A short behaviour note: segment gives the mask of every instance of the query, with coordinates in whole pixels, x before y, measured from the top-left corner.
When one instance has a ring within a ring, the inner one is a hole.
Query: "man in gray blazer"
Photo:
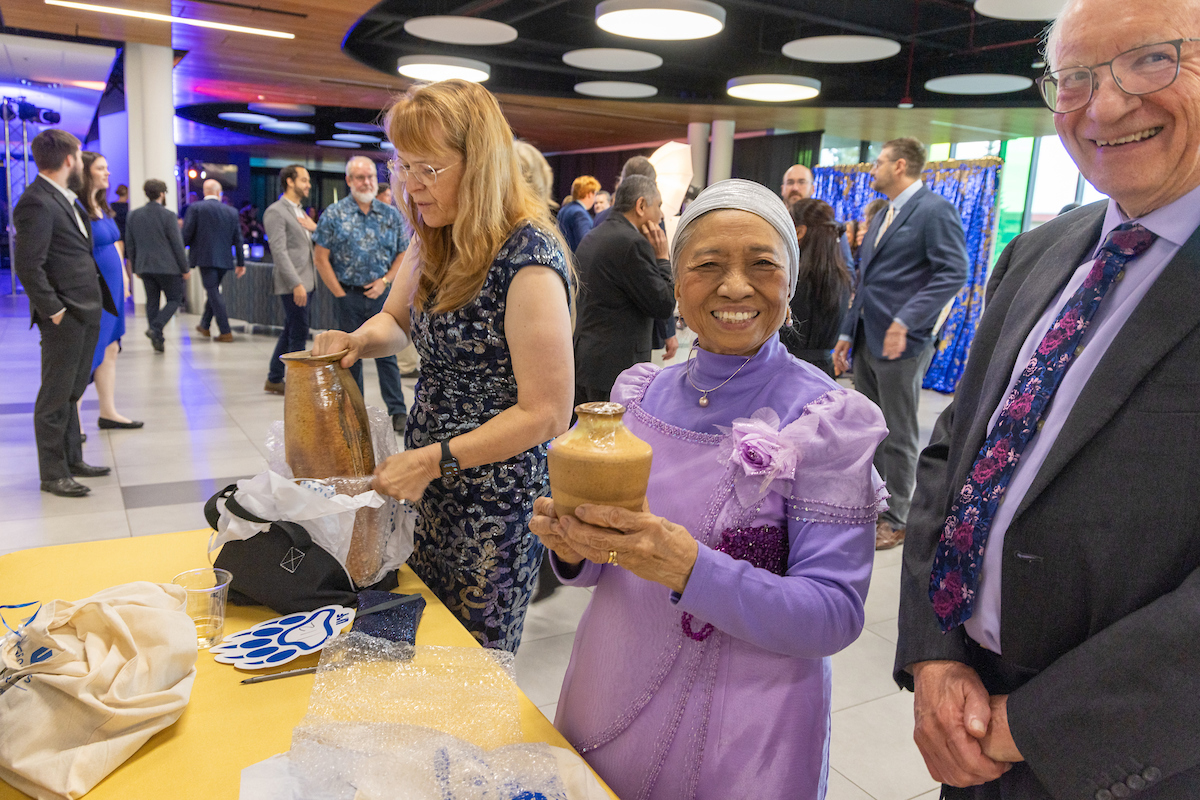
[[[76,405],[87,386],[100,327],[101,309],[116,315],[116,307],[93,256],[93,235],[90,220],[75,191],[82,191],[82,158],[79,140],[68,132],[50,128],[38,134],[29,145],[39,173],[22,194],[11,214],[16,233],[14,266],[30,300],[31,324],[40,327],[42,378],[34,409],[34,427],[42,491],[65,497],[82,497],[91,490],[72,478],[109,475],[110,468],[87,465],[83,460],[81,433]]]
[[[934,778],[946,784],[942,798],[1037,800],[1189,800],[1200,797],[1200,497],[1200,126],[1200,3],[1188,0],[1131,5],[1117,0],[1071,0],[1049,33],[1042,91],[1063,144],[1086,179],[1112,199],[1066,213],[1011,242],[996,264],[964,374],[921,459],[905,548],[895,678],[915,691],[916,741]],[[998,478],[1004,489],[961,538],[963,505]],[[1024,432],[999,460],[995,452],[1015,418]],[[942,567],[967,552],[970,564],[953,576]],[[1098,306],[1079,303],[1099,293]]]
[[[888,212],[875,215],[860,251],[859,282],[833,355],[836,370],[846,372],[851,344],[854,352],[854,387],[880,406],[890,433],[876,451],[874,462],[890,492],[889,507],[877,523],[876,549],[887,549],[903,542],[914,483],[919,444],[918,407],[922,380],[933,354],[933,327],[942,309],[964,285],[968,269],[965,238],[959,214],[950,202],[925,187],[920,178],[926,158],[924,146],[913,138],[887,141],[871,171],[876,189],[890,198]]]
[[[133,272],[141,278],[146,292],[146,314],[149,327],[146,333],[158,353],[164,352],[164,329],[183,301],[183,280],[189,276],[189,267],[176,215],[165,207],[167,188],[166,183],[156,178],[145,181],[144,192],[149,202],[128,214],[126,222],[125,253],[132,266]],[[165,296],[166,302],[160,310],[160,296]]]
[[[309,328],[308,315],[308,296],[315,288],[316,278],[311,235],[317,226],[306,214],[302,205],[309,195],[311,183],[308,171],[300,165],[288,165],[281,170],[279,183],[284,190],[279,199],[264,211],[263,224],[273,263],[274,292],[280,297],[285,313],[284,326],[271,360],[264,390],[271,393],[283,394],[285,370],[281,355],[306,349]]]

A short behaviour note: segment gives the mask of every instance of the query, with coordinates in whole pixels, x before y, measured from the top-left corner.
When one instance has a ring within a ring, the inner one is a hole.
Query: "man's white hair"
[[[375,163],[368,157],[361,155],[356,155],[347,160],[345,171],[346,178],[349,178],[351,170],[356,163],[364,163],[373,170],[375,170]]]
[[[1046,29],[1042,37],[1043,41],[1042,51],[1043,59],[1051,71],[1059,66],[1053,62],[1054,49],[1058,39],[1063,19],[1084,0],[1069,0]],[[1200,0],[1191,0],[1190,4],[1197,19],[1200,19]]]

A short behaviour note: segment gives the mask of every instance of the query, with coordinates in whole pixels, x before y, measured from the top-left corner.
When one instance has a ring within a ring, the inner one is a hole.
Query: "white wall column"
[[[711,131],[711,146],[708,167],[708,185],[731,177],[735,124],[735,120],[713,120]]]
[[[131,210],[145,204],[146,200],[142,187],[147,178],[158,178],[168,185],[167,207],[174,211],[178,210],[175,175],[176,159],[173,122],[174,116],[172,77],[174,55],[171,47],[127,42],[124,49],[125,97],[128,134],[129,201]]]
[[[691,153],[693,176],[691,183],[699,189],[705,188],[706,184],[709,144],[710,124],[701,122],[690,122],[688,126],[688,141]]]

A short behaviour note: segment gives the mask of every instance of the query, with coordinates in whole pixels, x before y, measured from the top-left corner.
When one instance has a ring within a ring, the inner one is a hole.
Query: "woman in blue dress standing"
[[[376,467],[375,489],[413,502],[420,513],[410,565],[483,646],[516,651],[544,549],[528,528],[534,498],[547,493],[546,442],[567,428],[572,408],[574,378],[570,306],[571,275],[564,243],[545,206],[522,177],[511,130],[494,97],[480,85],[450,79],[413,89],[389,111],[387,128],[396,153],[392,166],[398,204],[416,232],[383,310],[353,333],[330,331],[314,340],[314,354],[350,351],[341,364],[396,353],[413,340],[423,366],[407,422],[406,450]]]
[[[117,412],[114,399],[116,360],[121,347],[120,341],[125,331],[124,308],[125,291],[123,245],[120,232],[106,197],[109,186],[109,172],[106,159],[99,153],[83,151],[83,191],[79,194],[91,218],[93,237],[93,254],[117,308],[117,316],[102,310],[100,333],[92,365],[92,377],[99,399],[99,429],[142,428],[143,422],[131,420]]]

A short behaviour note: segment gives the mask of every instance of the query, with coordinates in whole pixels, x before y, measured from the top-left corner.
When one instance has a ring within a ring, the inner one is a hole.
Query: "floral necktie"
[[[1006,400],[994,428],[979,451],[967,479],[946,520],[934,558],[929,595],[942,630],[946,633],[971,618],[990,526],[1023,451],[1037,430],[1053,395],[1077,353],[1080,342],[1110,286],[1122,276],[1126,263],[1144,252],[1157,236],[1137,223],[1127,222],[1112,230],[1101,248],[1100,253],[1080,288],[1071,296],[1042,340]]]

